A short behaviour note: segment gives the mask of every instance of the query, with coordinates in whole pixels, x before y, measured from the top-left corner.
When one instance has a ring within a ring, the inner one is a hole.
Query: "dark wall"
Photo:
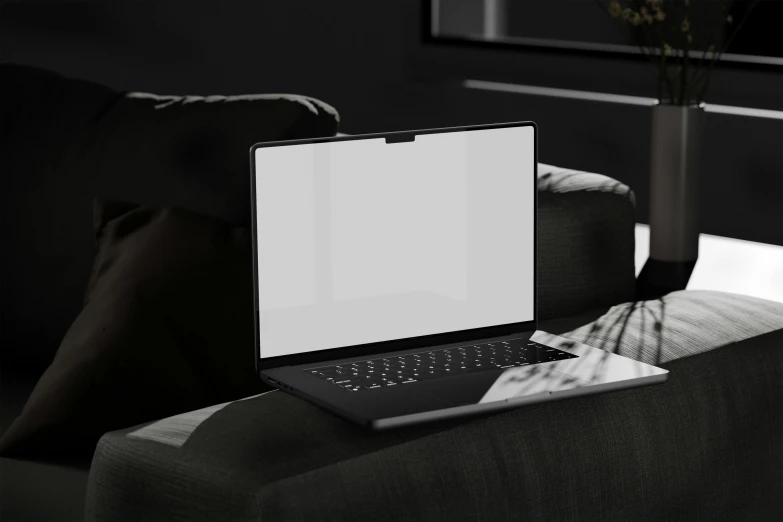
[[[120,89],[148,91],[163,94],[230,94],[254,92],[295,92],[320,98],[336,106],[342,115],[342,132],[354,133],[517,120],[535,120],[541,128],[540,155],[542,162],[605,173],[629,184],[638,195],[638,221],[646,222],[649,164],[650,110],[643,107],[469,90],[460,86],[464,78],[488,79],[554,87],[654,97],[655,71],[643,61],[548,53],[474,49],[451,46],[421,46],[421,4],[416,0],[241,0],[101,2],[28,2],[3,2],[0,11],[0,60],[45,67],[72,76],[89,79]],[[702,165],[702,231],[709,233],[783,245],[783,120],[709,114]],[[725,66],[717,71],[708,101],[714,103],[783,110],[783,72]]]
[[[339,108],[348,129],[359,129],[354,122],[368,119],[372,110],[379,119],[386,112],[378,100],[384,93],[395,92],[405,86],[407,62],[400,50],[403,29],[418,31],[405,16],[404,1],[285,1],[193,0],[143,1],[127,2],[37,2],[3,2],[0,21],[0,59],[49,68],[68,75],[94,80],[118,89],[183,94],[230,94],[254,92],[295,92],[321,98]],[[407,1],[415,14],[418,7]]]

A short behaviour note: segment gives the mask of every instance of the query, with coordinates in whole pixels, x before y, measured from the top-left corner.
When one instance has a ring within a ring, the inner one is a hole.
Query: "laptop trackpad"
[[[460,375],[454,377],[420,382],[415,386],[420,393],[435,397],[447,402],[452,407],[480,403],[482,398],[504,372],[500,370]]]

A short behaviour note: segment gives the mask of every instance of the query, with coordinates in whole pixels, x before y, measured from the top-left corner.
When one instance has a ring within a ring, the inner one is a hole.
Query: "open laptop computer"
[[[531,122],[514,123],[256,144],[251,150],[251,164],[256,314],[256,368],[263,381],[314,403],[345,418],[378,429],[656,383],[666,381],[668,371],[537,330],[536,242],[537,127]]]

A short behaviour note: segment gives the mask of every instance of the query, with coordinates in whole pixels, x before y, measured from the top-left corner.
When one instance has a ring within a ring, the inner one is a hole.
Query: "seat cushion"
[[[0,520],[18,522],[62,521],[78,521],[84,518],[85,495],[88,481],[89,469],[89,459],[85,462],[41,462],[21,460],[1,457],[0,462]]]
[[[783,304],[711,292],[678,292],[656,302],[613,308],[607,315],[570,333],[575,339],[593,332],[595,343],[662,361],[671,376],[665,384],[529,406],[498,414],[402,428],[386,432],[372,432],[342,420],[302,400],[277,391],[104,435],[95,453],[88,489],[86,520],[97,521],[136,518],[206,520],[218,517],[246,520],[389,520],[434,519],[465,520],[575,519],[628,520],[737,518],[764,519],[783,515],[777,501],[783,491],[779,462],[783,456],[780,434],[783,427],[783,339],[778,329],[783,328]],[[577,325],[562,323],[551,328],[558,334]],[[665,313],[654,322],[648,315],[663,306]],[[720,346],[745,337],[743,344]]]
[[[44,462],[0,457],[0,521],[33,522],[62,520],[75,521],[84,519],[84,505],[91,458],[69,457]],[[38,375],[18,373],[4,375],[0,382],[0,433],[4,432],[21,410],[38,380]]]

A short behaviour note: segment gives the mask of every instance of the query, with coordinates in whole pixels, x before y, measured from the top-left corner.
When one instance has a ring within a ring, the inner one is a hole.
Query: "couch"
[[[0,517],[4,520],[524,520],[693,520],[722,519],[779,520],[783,515],[783,337],[783,304],[716,292],[676,292],[652,301],[634,300],[634,199],[630,188],[605,176],[539,164],[539,328],[669,369],[670,380],[661,385],[526,407],[502,413],[374,433],[348,423],[281,391],[267,391],[107,432],[89,455],[32,455],[0,457]],[[263,96],[198,98],[117,92],[106,87],[24,67],[3,65],[1,100],[3,115],[1,198],[2,412],[0,431],[5,431],[20,411],[79,310],[95,249],[91,229],[92,199],[98,196],[153,205],[174,204],[245,226],[249,219],[247,148],[254,142],[333,134],[339,117],[334,109],[312,98],[292,97],[270,115]]]

